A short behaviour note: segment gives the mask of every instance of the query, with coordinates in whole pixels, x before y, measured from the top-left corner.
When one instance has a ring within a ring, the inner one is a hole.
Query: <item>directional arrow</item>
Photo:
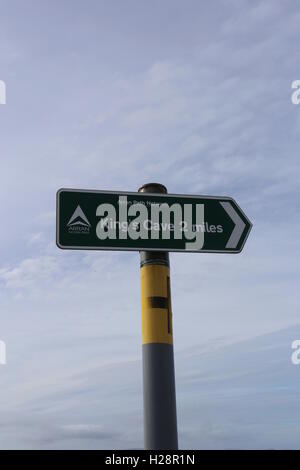
[[[246,225],[242,219],[239,215],[235,210],[230,202],[220,202],[221,205],[229,216],[233,221],[235,223],[235,227],[226,245],[227,250],[228,249],[235,249],[237,246],[240,240]]]

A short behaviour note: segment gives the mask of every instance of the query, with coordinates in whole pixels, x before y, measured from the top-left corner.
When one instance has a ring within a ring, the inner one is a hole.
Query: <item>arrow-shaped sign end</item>
[[[225,249],[236,249],[239,243],[246,226],[246,224],[235,209],[232,203],[227,201],[220,201],[220,203],[228,215],[232,220],[234,222],[235,226],[228,240]],[[249,220],[249,227],[248,234],[252,226],[252,225]]]

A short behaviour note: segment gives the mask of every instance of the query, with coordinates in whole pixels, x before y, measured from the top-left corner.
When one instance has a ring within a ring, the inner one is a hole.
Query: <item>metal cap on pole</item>
[[[178,444],[174,361],[172,317],[170,285],[169,252],[141,251],[140,256],[141,282],[142,326],[142,337],[144,414],[144,439],[145,449],[158,450],[178,450]],[[139,188],[139,192],[147,193],[167,193],[167,189],[164,185],[156,183],[148,183]]]

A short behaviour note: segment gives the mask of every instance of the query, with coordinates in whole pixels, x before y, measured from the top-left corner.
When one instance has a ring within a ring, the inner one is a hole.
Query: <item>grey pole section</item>
[[[152,252],[142,251],[140,255],[142,308],[142,330],[143,344],[142,348],[143,366],[144,429],[144,445],[146,450],[178,450],[178,443],[174,361],[170,283],[169,252]],[[167,189],[162,184],[152,183],[140,187],[138,192],[161,193],[167,193]]]

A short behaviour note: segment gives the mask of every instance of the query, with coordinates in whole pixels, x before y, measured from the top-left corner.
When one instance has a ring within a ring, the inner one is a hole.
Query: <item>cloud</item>
[[[65,425],[61,427],[61,432],[64,437],[66,437],[78,439],[109,440],[111,441],[117,437],[119,437],[119,434],[115,432],[110,432],[104,429],[104,427],[100,425],[88,424],[74,424],[70,425]]]
[[[241,448],[299,448],[299,432],[296,428],[298,391],[298,368],[291,363],[291,343],[300,330],[300,325],[296,324],[289,328],[243,341],[230,340],[226,338],[216,338],[214,342],[208,341],[192,347],[187,347],[175,354],[179,435],[181,448],[208,449]],[[125,361],[101,365],[98,357],[94,367],[64,367],[64,380],[58,380],[58,373],[48,369],[48,381],[37,385],[35,376],[32,387],[21,388],[17,412],[14,397],[0,405],[2,417],[1,426],[1,448],[47,448],[51,449],[66,448],[142,448],[142,417],[141,360]],[[7,384],[4,377],[3,388]]]
[[[2,280],[7,288],[13,287],[14,288],[21,288],[30,285],[34,286],[37,282],[37,279],[40,283],[42,280],[47,282],[48,279],[55,276],[57,274],[58,268],[55,257],[45,256],[40,258],[31,258],[23,260],[20,265],[16,267],[11,269],[7,268],[3,268],[0,273],[0,280]]]
[[[240,9],[239,14],[233,16],[224,22],[223,30],[225,34],[233,35],[238,33],[243,35],[252,33],[255,28],[256,32],[260,28],[264,30],[269,26],[273,27],[280,22],[282,11],[282,4],[275,0],[272,4],[261,2],[251,2],[251,6],[248,4],[247,8]]]

